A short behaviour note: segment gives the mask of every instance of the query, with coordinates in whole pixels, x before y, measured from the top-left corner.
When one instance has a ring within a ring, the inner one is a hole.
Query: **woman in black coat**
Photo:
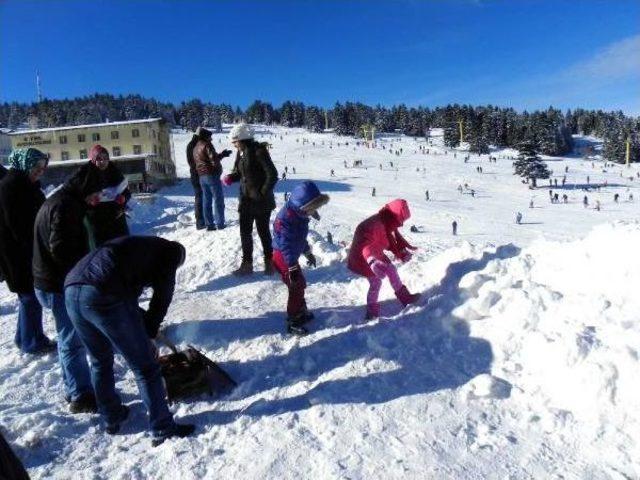
[[[109,189],[114,190],[112,196],[104,196],[103,200],[87,211],[85,224],[87,228],[89,239],[89,244],[92,250],[109,240],[117,237],[129,235],[129,231],[125,213],[126,205],[131,195],[123,175],[115,164],[110,160],[108,151],[100,145],[94,145],[90,152],[90,161],[83,165],[73,176],[85,182],[100,185],[100,189]],[[118,186],[123,186],[119,190]]]
[[[42,327],[42,309],[35,295],[33,283],[32,268],[34,225],[36,215],[45,198],[40,188],[39,179],[45,171],[48,161],[45,154],[34,148],[13,150],[9,158],[10,169],[0,182],[0,271],[11,291],[17,294],[19,299],[17,332],[15,338],[16,345],[25,353],[38,353],[52,351],[56,345],[44,335]]]

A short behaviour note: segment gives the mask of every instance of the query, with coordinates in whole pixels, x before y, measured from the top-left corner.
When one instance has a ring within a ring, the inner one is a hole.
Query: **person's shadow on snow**
[[[518,254],[520,249],[509,244],[498,248],[495,253],[485,252],[480,259],[469,259],[449,265],[441,282],[423,294],[427,305],[409,307],[403,315],[394,319],[374,321],[363,325],[359,323],[365,307],[351,305],[316,310],[320,330],[338,319],[345,329],[306,345],[308,337],[300,341],[304,346],[294,346],[283,354],[246,362],[227,362],[222,365],[240,385],[228,400],[237,400],[277,389],[286,396],[288,387],[295,387],[297,394],[283,398],[259,398],[243,409],[236,411],[202,413],[205,418],[209,417],[212,422],[221,423],[232,421],[240,414],[255,416],[271,415],[302,410],[317,404],[333,404],[356,403],[376,404],[415,394],[428,393],[461,386],[480,374],[489,372],[493,357],[491,346],[486,340],[471,337],[467,322],[454,316],[452,311],[469,298],[470,293],[459,287],[459,282],[467,273],[484,269],[490,260],[509,258]]]

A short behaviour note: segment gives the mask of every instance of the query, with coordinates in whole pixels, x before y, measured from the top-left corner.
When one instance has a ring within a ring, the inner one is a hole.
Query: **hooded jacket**
[[[64,278],[77,262],[81,258],[89,251],[88,237],[83,222],[87,209],[85,197],[101,190],[101,184],[94,178],[79,176],[74,176],[65,183],[62,188],[46,200],[37,215],[35,222],[35,233],[33,241],[33,282],[36,288],[49,292],[62,293]]]
[[[309,228],[309,216],[303,212],[302,207],[310,203],[322,195],[315,183],[307,181],[293,189],[289,198],[285,204],[277,214],[273,224],[273,238],[272,245],[275,250],[280,250],[288,266],[297,264],[299,256],[309,250],[307,239]]]
[[[255,214],[269,212],[275,208],[275,201],[273,190],[278,179],[278,173],[272,161],[266,145],[252,140],[243,140],[237,153],[233,169],[229,176],[233,182],[240,181],[239,211],[247,210]]]
[[[68,274],[64,283],[65,288],[74,285],[90,285],[105,293],[127,300],[137,300],[145,287],[153,288],[153,294],[144,320],[159,324],[165,317],[173,295],[175,284],[175,273],[183,258],[185,248],[179,243],[157,237],[143,236],[128,236],[109,241],[99,248],[82,258]]]
[[[31,268],[33,253],[34,222],[39,209],[45,200],[45,196],[40,189],[40,184],[31,182],[28,173],[11,168],[0,182],[0,274],[6,281],[7,285],[12,292],[19,293],[28,293],[33,291],[33,280]]]
[[[406,200],[397,199],[387,204],[376,214],[366,219],[357,226],[354,235],[348,258],[348,268],[357,274],[369,277],[375,276],[367,262],[368,257],[372,257],[385,262],[391,262],[384,252],[392,247],[389,238],[389,224],[385,225],[383,217],[388,216],[396,228],[400,227],[411,216]]]

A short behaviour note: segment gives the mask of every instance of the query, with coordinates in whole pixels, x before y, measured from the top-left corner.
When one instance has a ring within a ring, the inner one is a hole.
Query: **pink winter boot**
[[[377,302],[372,304],[368,304],[367,307],[367,314],[366,312],[365,320],[370,320],[378,318],[380,315],[380,306]]]
[[[404,285],[400,289],[395,292],[397,299],[405,306],[412,304],[417,303],[420,298],[420,294],[416,293],[412,295]]]

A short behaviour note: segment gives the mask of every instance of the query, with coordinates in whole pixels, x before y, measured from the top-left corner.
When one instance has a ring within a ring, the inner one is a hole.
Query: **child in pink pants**
[[[398,230],[410,216],[409,206],[405,200],[397,199],[384,206],[379,212],[360,223],[356,229],[348,260],[348,266],[353,272],[366,277],[369,281],[369,289],[367,295],[367,310],[366,319],[377,318],[380,314],[380,306],[378,302],[378,298],[383,279],[388,278],[398,300],[404,305],[415,303],[420,298],[420,294],[411,294],[401,281],[394,265],[384,251],[389,250],[395,258],[405,262],[411,259],[411,250],[415,249],[402,236]]]

